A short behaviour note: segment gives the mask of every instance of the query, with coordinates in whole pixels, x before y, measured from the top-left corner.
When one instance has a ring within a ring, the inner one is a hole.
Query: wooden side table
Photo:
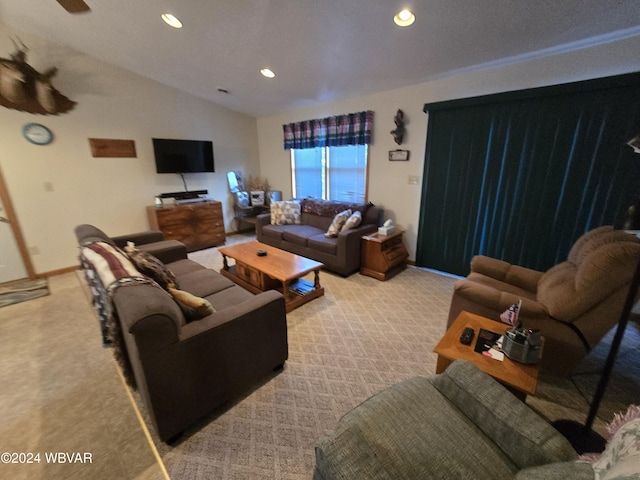
[[[505,356],[503,361],[494,360],[474,351],[480,328],[501,334],[511,327],[506,324],[464,311],[463,310],[433,350],[438,355],[436,373],[441,373],[454,361],[460,359],[471,361],[481,370],[493,377],[504,385],[521,400],[525,399],[527,394],[531,395],[535,394],[540,367],[539,364],[525,364],[514,361]],[[464,345],[459,341],[462,331],[467,327],[474,328],[474,339],[470,345]]]
[[[406,268],[407,264],[408,253],[403,243],[402,239],[403,231],[398,231],[388,235],[381,235],[377,233],[363,236],[361,240],[361,263],[360,274],[370,276],[379,280],[384,281]]]
[[[242,224],[246,224],[250,225],[247,229],[255,229],[256,220],[256,216],[263,213],[269,213],[271,209],[267,206],[257,206],[241,207],[234,204],[234,218],[236,222],[237,231],[239,232],[243,231]]]

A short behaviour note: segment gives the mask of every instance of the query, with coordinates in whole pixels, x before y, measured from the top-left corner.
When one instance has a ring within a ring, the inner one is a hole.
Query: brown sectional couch
[[[114,245],[113,240],[91,224],[76,227],[76,234],[81,250],[81,261],[95,297],[107,298],[109,319],[117,356],[126,373],[132,374],[131,383],[135,384],[161,440],[170,441],[192,424],[266,375],[282,366],[288,357],[287,327],[284,297],[275,290],[254,295],[216,272],[188,259],[184,246],[175,245],[175,250],[168,249],[164,240],[158,245],[146,244],[146,250],[152,253],[158,248],[162,257],[174,260],[165,265],[174,274],[180,289],[207,300],[215,311],[203,318],[190,321],[179,305],[165,290],[143,278],[134,281],[126,276],[106,287],[97,272],[98,268],[82,256],[88,253],[83,247],[98,242]],[[125,237],[141,248],[144,241],[159,237],[146,234]]]
[[[361,236],[375,232],[383,222],[384,210],[370,203],[366,204],[360,204],[307,198],[300,201],[300,224],[271,225],[271,214],[262,214],[257,217],[256,228],[256,236],[258,241],[323,263],[325,268],[343,276],[347,276],[359,270],[361,259]],[[336,214],[348,209],[360,211],[362,215],[362,222],[357,228],[340,231],[336,237],[328,238],[325,235]]]

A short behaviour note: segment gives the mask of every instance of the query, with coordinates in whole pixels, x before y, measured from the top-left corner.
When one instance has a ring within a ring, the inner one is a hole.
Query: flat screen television
[[[214,172],[214,163],[213,146],[212,141],[182,140],[174,139],[162,139],[152,138],[153,143],[156,167],[157,173],[185,173],[208,172]]]

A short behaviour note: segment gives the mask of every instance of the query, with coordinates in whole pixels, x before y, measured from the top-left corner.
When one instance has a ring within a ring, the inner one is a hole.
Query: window
[[[368,145],[348,145],[346,146],[320,147],[291,150],[292,190],[296,198],[310,197],[358,203],[364,203],[367,199],[367,167]]]

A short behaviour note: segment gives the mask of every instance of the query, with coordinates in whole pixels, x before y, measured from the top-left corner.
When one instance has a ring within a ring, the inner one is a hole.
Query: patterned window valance
[[[370,144],[373,121],[373,110],[319,119],[315,119],[283,125],[285,149],[300,149],[331,146],[358,145]]]

